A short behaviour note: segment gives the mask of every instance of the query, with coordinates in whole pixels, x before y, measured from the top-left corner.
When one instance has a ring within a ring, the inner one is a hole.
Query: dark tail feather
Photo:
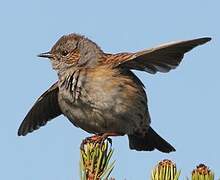
[[[134,149],[138,151],[151,151],[155,149],[157,149],[162,152],[168,153],[174,151],[175,151],[174,147],[173,147],[166,141],[161,137],[150,127],[147,133],[144,137],[142,137],[135,135],[128,135],[129,141],[129,145],[130,149]]]

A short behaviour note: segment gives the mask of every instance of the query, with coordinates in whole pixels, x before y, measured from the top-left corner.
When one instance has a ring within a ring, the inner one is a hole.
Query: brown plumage
[[[95,43],[81,35],[71,34],[61,37],[49,52],[40,54],[39,56],[51,59],[52,67],[58,72],[58,81],[45,92],[37,101],[26,116],[18,130],[18,135],[24,135],[35,130],[44,125],[50,120],[62,114],[66,116],[74,125],[81,128],[87,132],[100,135],[105,134],[128,135],[130,148],[137,150],[151,151],[155,149],[167,153],[175,150],[172,146],[157,134],[150,126],[151,119],[148,111],[147,98],[143,84],[130,69],[145,71],[150,73],[163,72],[167,72],[177,67],[180,63],[185,53],[197,46],[205,43],[211,40],[211,38],[203,38],[166,44],[153,48],[133,53],[106,54]]]

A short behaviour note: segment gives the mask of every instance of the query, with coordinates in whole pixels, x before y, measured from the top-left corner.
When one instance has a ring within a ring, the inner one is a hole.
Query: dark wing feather
[[[157,47],[149,49],[135,53],[131,56],[125,60],[124,58],[122,63],[121,61],[118,65],[124,67],[131,69],[139,70],[148,72],[152,74],[154,74],[159,71],[160,72],[168,72],[172,69],[175,69],[180,63],[184,56],[184,54],[191,50],[195,47],[199,45],[201,45],[211,40],[211,38],[205,37],[206,38],[202,38],[184,41],[174,42],[166,44],[161,45]]]
[[[49,88],[46,92],[41,95],[28,113],[20,126],[18,130],[18,136],[24,136],[29,133],[35,130],[40,128],[40,127],[45,125],[48,121],[62,114],[58,102],[58,86],[57,82]]]

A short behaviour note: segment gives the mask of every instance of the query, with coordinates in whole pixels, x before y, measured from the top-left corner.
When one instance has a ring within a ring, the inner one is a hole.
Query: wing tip
[[[212,37],[204,37],[208,40],[206,41],[211,41],[212,39]]]
[[[17,136],[26,136],[28,132],[24,131],[22,127],[23,126],[20,126],[17,133]]]
[[[26,134],[22,132],[18,131],[17,134],[17,136],[25,136]]]
[[[199,40],[200,42],[200,44],[204,44],[212,40],[212,38],[210,37],[204,37],[200,38],[194,40]]]

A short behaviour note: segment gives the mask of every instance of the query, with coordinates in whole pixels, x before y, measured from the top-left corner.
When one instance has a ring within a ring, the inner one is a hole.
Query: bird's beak
[[[36,56],[39,56],[37,57],[49,58],[53,58],[53,56],[50,51],[48,52],[42,53]]]

